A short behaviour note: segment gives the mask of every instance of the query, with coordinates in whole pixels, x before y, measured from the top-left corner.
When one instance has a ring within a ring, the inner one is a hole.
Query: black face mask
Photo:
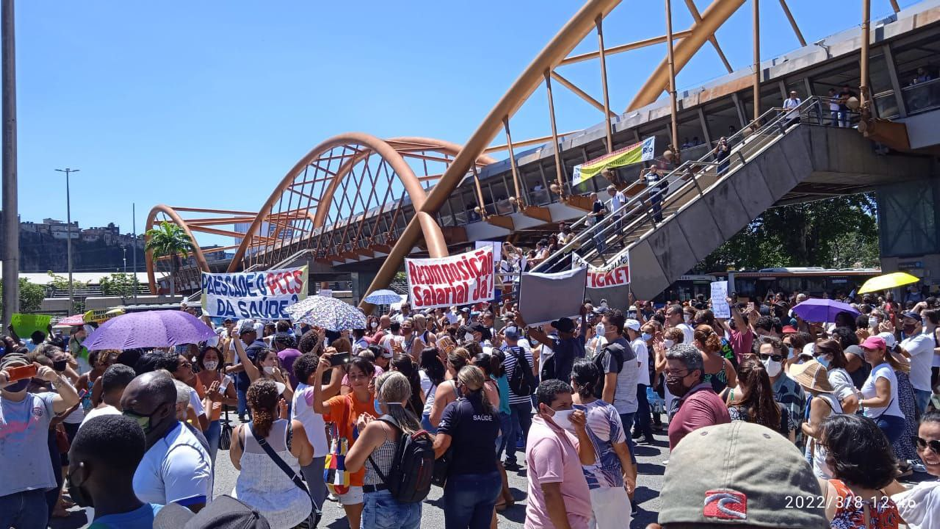
[[[903,325],[903,330],[906,336],[908,337],[912,336],[915,332],[916,328],[916,325],[912,324],[910,325]]]
[[[685,386],[683,379],[686,377],[676,377],[666,376],[666,383],[667,387],[672,395],[676,397],[683,397],[688,393],[690,388]]]
[[[70,496],[76,504],[82,507],[94,507],[94,505],[90,495],[89,495],[81,488],[84,481],[81,484],[77,482],[75,477],[76,471],[70,471],[66,477]],[[80,462],[79,468],[84,468]]]

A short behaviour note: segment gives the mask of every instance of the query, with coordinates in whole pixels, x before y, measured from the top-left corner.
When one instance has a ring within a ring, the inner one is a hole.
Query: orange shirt
[[[356,427],[356,422],[360,415],[364,413],[377,418],[373,404],[374,395],[370,394],[369,401],[365,403],[359,402],[351,393],[346,395],[339,395],[327,400],[324,405],[327,410],[323,415],[324,421],[334,423],[339,437],[348,439],[350,449],[360,433]],[[363,486],[365,471],[365,465],[360,471],[350,474],[350,486]]]

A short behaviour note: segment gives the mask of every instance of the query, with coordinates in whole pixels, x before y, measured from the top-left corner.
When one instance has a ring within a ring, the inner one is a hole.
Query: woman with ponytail
[[[703,381],[710,383],[714,391],[719,394],[726,388],[734,388],[736,384],[736,374],[735,369],[731,362],[722,355],[722,347],[721,340],[711,326],[704,324],[696,327],[694,334],[694,340],[693,344],[700,352],[703,358],[704,368],[704,376]]]
[[[614,406],[595,397],[595,389],[600,382],[601,374],[595,363],[587,359],[578,359],[573,366],[571,382],[573,390],[572,399],[575,408],[584,410],[586,421],[586,431],[594,446],[595,462],[591,465],[583,465],[582,469],[588,483],[592,507],[593,527],[603,528],[630,526],[632,507],[626,490],[634,490],[636,479],[636,470],[632,463],[625,433],[620,416]]]
[[[782,405],[774,400],[774,392],[771,380],[763,364],[754,357],[748,357],[740,363],[738,370],[738,387],[740,391],[733,389],[729,391],[727,396],[730,416],[733,421],[739,420],[762,425],[776,431],[791,439],[787,412]]]
[[[383,478],[390,476],[396,455],[398,442],[402,435],[410,436],[421,429],[418,418],[407,408],[412,395],[412,384],[402,372],[390,371],[375,378],[375,395],[374,406],[377,418],[388,414],[399,427],[365,414],[359,416],[356,425],[361,434],[348,453],[345,461],[347,469],[353,473],[366,469],[363,484],[364,507],[362,514],[362,527],[367,528],[381,527],[403,529],[420,529],[422,502],[401,503],[392,496]]]
[[[457,376],[460,370],[471,362],[467,349],[461,347],[457,347],[447,354],[446,369],[446,376],[447,382],[439,384],[436,389],[433,404],[429,414],[429,423],[437,429],[443,413],[448,404],[457,400],[461,396],[458,387]]]
[[[449,529],[467,528],[474,529],[487,529],[495,519],[495,505],[502,490],[502,482],[494,452],[495,443],[500,431],[500,425],[498,411],[484,394],[484,387],[487,380],[483,371],[476,366],[465,366],[458,371],[457,382],[461,397],[447,406],[440,421],[434,445],[436,457],[440,457],[453,447],[454,453],[460,455],[450,462],[444,495],[445,526]]]
[[[313,449],[302,424],[298,420],[287,421],[287,404],[280,396],[276,383],[269,379],[258,379],[248,388],[246,396],[248,405],[252,413],[252,422],[240,425],[236,428],[229,459],[239,472],[233,496],[260,512],[273,528],[287,529],[296,527],[307,520],[311,512],[312,504],[308,492],[297,487],[292,479],[285,474],[259,444],[258,439],[263,439],[286,464],[299,474],[301,466],[311,464]]]

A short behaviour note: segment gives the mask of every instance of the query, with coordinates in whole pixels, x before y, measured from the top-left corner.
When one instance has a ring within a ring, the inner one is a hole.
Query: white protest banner
[[[728,293],[728,281],[717,281],[710,284],[711,290],[711,304],[713,313],[716,318],[730,318],[731,316],[730,307],[727,301]]]
[[[237,319],[252,319],[269,320],[290,319],[283,309],[306,297],[308,290],[308,272],[305,266],[300,268],[234,273],[202,273],[202,307],[204,312],[213,317],[221,317]]]
[[[492,300],[495,296],[494,289],[494,260],[493,247],[489,245],[466,253],[440,258],[416,259],[406,259],[406,273],[409,297],[413,309],[421,309],[473,304]]]
[[[585,297],[587,267],[562,272],[549,274],[539,273],[523,273],[520,282],[519,310],[524,321],[529,325],[537,325],[549,322],[562,317],[571,317],[579,314]]]
[[[587,288],[594,289],[606,288],[629,285],[631,280],[630,277],[630,267],[627,253],[625,253],[623,259],[618,262],[606,267],[599,267],[593,266],[576,254],[572,254],[572,264],[573,268],[578,268],[587,267],[587,271],[586,284]]]

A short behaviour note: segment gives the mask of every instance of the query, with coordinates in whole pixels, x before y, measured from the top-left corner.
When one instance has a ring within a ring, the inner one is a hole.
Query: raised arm
[[[236,351],[242,367],[252,383],[261,377],[258,369],[248,357],[246,352],[245,352],[243,344],[240,338],[235,340],[234,341]]]

